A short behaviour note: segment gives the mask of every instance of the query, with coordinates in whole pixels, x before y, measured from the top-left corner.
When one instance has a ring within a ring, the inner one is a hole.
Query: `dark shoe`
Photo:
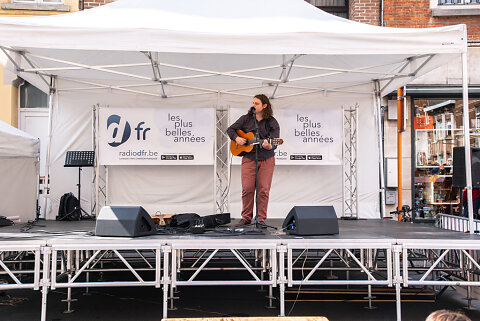
[[[238,227],[250,224],[251,223],[243,219],[242,219],[237,223],[236,222],[235,227]]]

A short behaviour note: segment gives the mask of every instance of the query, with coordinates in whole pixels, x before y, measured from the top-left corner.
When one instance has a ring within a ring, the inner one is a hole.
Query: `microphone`
[[[250,109],[250,110],[254,115],[256,112],[256,110],[254,106],[253,105]]]

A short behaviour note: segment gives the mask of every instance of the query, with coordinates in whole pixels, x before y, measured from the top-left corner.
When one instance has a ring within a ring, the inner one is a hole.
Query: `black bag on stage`
[[[188,228],[195,224],[203,224],[205,228],[212,228],[221,225],[229,224],[231,221],[230,217],[230,213],[226,213],[210,215],[202,217],[195,213],[185,213],[181,214],[177,214],[173,216],[170,223],[169,227],[179,227]]]
[[[69,221],[80,220],[81,217],[79,200],[71,193],[66,193],[61,197],[59,207],[58,214],[55,220],[62,221]]]
[[[170,227],[180,227],[187,228],[200,218],[199,214],[193,213],[184,213],[180,214],[176,214],[171,218]]]
[[[217,214],[205,216],[201,218],[206,228],[212,228],[217,226],[229,224],[231,222],[230,213],[220,213],[222,214]]]
[[[14,224],[13,221],[8,219],[4,216],[0,216],[0,227],[6,226],[10,226]]]

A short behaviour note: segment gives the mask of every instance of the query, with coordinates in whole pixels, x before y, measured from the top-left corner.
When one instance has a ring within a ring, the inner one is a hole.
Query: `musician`
[[[234,226],[243,226],[252,222],[255,194],[255,148],[258,148],[258,221],[263,224],[267,216],[267,210],[271,185],[275,164],[274,150],[277,146],[272,146],[266,138],[278,138],[280,134],[280,128],[278,122],[273,116],[273,112],[271,104],[267,96],[260,94],[253,97],[252,107],[255,109],[255,116],[258,122],[258,128],[259,132],[257,136],[262,140],[261,145],[256,145],[252,151],[243,156],[241,170],[242,196],[242,219]],[[239,145],[245,145],[247,140],[237,135],[236,130],[241,130],[247,132],[255,132],[255,125],[252,110],[249,110],[248,113],[242,116],[227,129],[228,136]]]

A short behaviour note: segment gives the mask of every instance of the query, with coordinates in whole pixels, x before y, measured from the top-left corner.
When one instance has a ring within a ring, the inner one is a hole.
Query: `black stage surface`
[[[376,219],[366,220],[338,220],[340,233],[336,235],[310,236],[301,236],[289,235],[281,231],[282,219],[269,219],[266,223],[279,229],[255,229],[263,234],[247,235],[230,235],[213,232],[209,232],[205,234],[161,234],[134,238],[135,241],[150,242],[158,240],[201,240],[222,238],[229,240],[241,239],[256,240],[288,240],[292,242],[296,240],[315,240],[321,242],[326,240],[344,242],[356,242],[360,240],[367,241],[421,241],[443,241],[467,243],[474,241],[480,241],[480,235],[473,235],[441,229],[432,226]],[[123,241],[131,238],[121,237],[94,237],[95,221],[74,221],[70,222],[46,221],[36,221],[31,227],[24,224],[0,228],[0,241],[5,242],[22,242],[45,240],[68,241],[73,239],[77,242],[81,240],[88,243],[103,240],[111,242]],[[230,225],[219,227],[215,230],[232,229],[236,219]],[[254,227],[247,227],[243,231],[253,231]]]

